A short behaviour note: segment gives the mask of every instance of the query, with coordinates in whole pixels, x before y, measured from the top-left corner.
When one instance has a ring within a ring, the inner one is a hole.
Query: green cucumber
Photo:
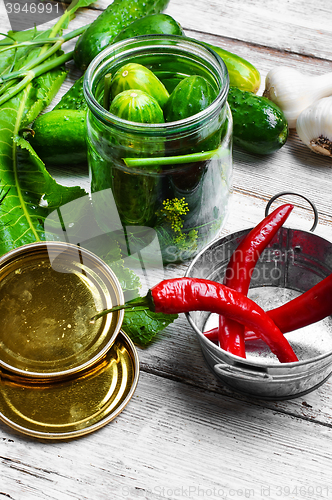
[[[116,95],[111,104],[110,109],[111,113],[123,119],[135,122],[144,123],[164,123],[164,117],[163,112],[156,99],[145,92],[137,89],[129,89],[131,90],[126,90]]]
[[[147,15],[162,12],[167,6],[170,0],[114,0],[98,17],[77,40],[74,51],[74,61],[78,68],[84,71],[95,56],[99,54],[104,48],[113,42],[114,38],[126,27],[134,21]]]
[[[227,68],[230,82],[230,86],[239,88],[239,89],[256,93],[259,89],[261,81],[261,77],[259,72],[256,67],[246,60],[235,54],[227,51],[219,47],[205,43],[203,44],[216,52],[223,60]]]
[[[288,134],[288,126],[287,121],[281,109],[270,100],[266,98],[247,91],[242,91],[234,87],[230,87],[228,97],[228,101],[233,117],[233,140],[234,144],[249,152],[257,154],[270,154],[278,150],[284,145],[287,140]]]
[[[193,75],[188,77],[183,78],[174,89],[170,95],[169,99],[164,108],[165,122],[173,122],[187,118],[200,112],[208,107],[214,100],[216,96],[216,92],[209,82],[204,77],[197,75]],[[207,132],[208,126],[204,132],[206,138],[191,135],[190,140],[183,138],[179,143],[180,149],[188,154],[205,151],[210,151],[215,149],[219,146],[224,127],[222,127],[210,135]]]
[[[208,107],[212,103],[216,96],[216,92],[206,79],[198,75],[192,75],[180,81],[171,94],[165,107],[165,121],[170,122],[181,120],[198,113]]]
[[[142,90],[156,99],[161,107],[162,109],[169,99],[169,94],[165,87],[152,71],[140,64],[134,63],[128,63],[120,68],[115,74],[111,83],[111,99],[114,99],[114,97],[125,90],[134,89]]]
[[[123,225],[132,225],[137,224],[146,226],[151,224],[155,217],[155,204],[157,201],[158,187],[158,177],[151,175],[142,175],[136,172],[132,174],[121,169],[117,168],[115,161],[112,170],[112,191]],[[163,113],[156,99],[140,90],[134,90],[126,90],[116,96],[112,102],[110,108],[110,112],[121,118],[132,121],[143,123],[164,123],[164,118]],[[122,136],[112,139],[117,142],[117,149],[124,151],[118,160],[126,155],[132,156],[149,155],[160,152],[159,146],[144,139],[139,140],[135,148],[135,139],[130,137],[130,135]]]
[[[29,142],[43,162],[47,165],[69,165],[85,163],[87,159],[86,132],[86,110],[59,109],[40,115],[34,122],[32,128],[33,132]]]
[[[134,36],[157,34],[182,35],[183,31],[179,24],[170,16],[165,14],[152,14],[138,19],[134,21],[125,28],[114,38],[113,43]],[[87,105],[84,97],[83,88],[83,83],[84,75],[82,75],[66,93],[55,107],[54,109],[87,109]]]
[[[83,89],[83,85],[84,75],[82,75],[62,97],[58,104],[53,108],[54,110],[61,109],[87,110],[87,104],[84,95]]]
[[[113,43],[129,38],[143,35],[158,34],[162,34],[184,36],[184,32],[180,24],[169,15],[160,13],[161,14],[152,14],[136,20],[131,23],[130,25],[125,28],[114,38]]]

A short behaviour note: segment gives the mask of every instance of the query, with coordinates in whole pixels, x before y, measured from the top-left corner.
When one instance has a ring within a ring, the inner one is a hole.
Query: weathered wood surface
[[[54,499],[64,500],[142,498],[151,500],[188,498],[199,499],[255,498],[260,500],[297,498],[322,499],[332,498],[331,466],[332,462],[332,382],[328,381],[317,390],[303,397],[288,401],[269,402],[237,394],[219,382],[205,364],[196,338],[183,315],[165,330],[149,348],[139,350],[141,376],[133,399],[117,419],[96,433],[70,442],[43,442],[23,436],[0,423],[0,497],[17,500]],[[233,0],[227,1],[171,0],[166,11],[181,23],[187,35],[218,45],[250,60],[261,71],[263,92],[265,75],[271,67],[281,64],[297,67],[304,72],[318,74],[332,71],[331,59],[332,13],[328,4],[300,0],[286,1]],[[310,152],[299,140],[295,132],[291,132],[287,144],[276,154],[262,158],[234,149],[234,193],[224,234],[251,227],[263,217],[266,202],[279,191],[294,191],[309,197],[317,206],[320,218],[316,233],[332,242],[332,161]],[[295,209],[288,222],[293,227],[308,230],[312,221],[312,211],[303,199],[297,198]],[[80,12],[71,24],[71,29],[92,21],[108,2],[100,2]],[[77,170],[73,173],[57,173],[65,182],[87,184],[86,172]],[[80,73],[73,68],[62,90],[64,91]],[[183,275],[186,266],[180,266],[168,275]]]

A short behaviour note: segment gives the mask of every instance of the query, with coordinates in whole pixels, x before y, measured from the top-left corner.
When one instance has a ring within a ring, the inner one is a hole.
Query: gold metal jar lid
[[[67,378],[49,381],[19,376],[3,370],[1,376],[0,405],[0,419],[15,430],[36,438],[59,440],[79,437],[97,430],[115,418],[124,408],[130,400],[136,388],[139,375],[139,362],[136,350],[130,339],[121,331],[109,351],[93,366],[86,370]]]
[[[10,252],[0,258],[0,368],[23,377],[30,377],[40,380],[54,380],[76,374],[96,364],[107,352],[113,344],[121,328],[124,313],[121,311],[102,317],[92,324],[90,319],[96,312],[124,302],[122,289],[115,275],[103,261],[91,252],[78,246],[62,242],[43,242],[25,245]]]

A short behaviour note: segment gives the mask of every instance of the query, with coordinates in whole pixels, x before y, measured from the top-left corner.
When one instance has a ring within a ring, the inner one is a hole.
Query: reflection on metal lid
[[[120,413],[130,400],[136,388],[139,374],[139,363],[137,353],[130,339],[121,331],[113,345],[107,353],[99,362],[89,369],[73,377],[50,382],[34,379],[30,377],[24,378],[5,371],[2,375],[2,385],[0,393],[0,419],[16,430],[34,437],[46,439],[67,439],[82,436],[100,428],[112,420]]]
[[[123,303],[123,294],[117,278],[108,266],[92,253],[75,245],[53,242],[26,245],[10,252],[0,259],[0,313],[2,320],[0,335],[0,367],[25,377],[54,379],[76,373],[93,365],[108,351],[120,330],[123,318],[123,311],[111,314],[91,324],[90,318],[99,310]],[[52,252],[56,253],[56,260],[52,262]]]

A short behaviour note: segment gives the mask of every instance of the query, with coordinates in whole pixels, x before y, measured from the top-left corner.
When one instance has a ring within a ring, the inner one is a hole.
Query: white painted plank
[[[307,420],[267,409],[158,377],[142,373],[136,394],[123,413],[113,422],[94,434],[72,442],[50,444],[19,437],[1,426],[1,455],[6,457],[0,465],[2,493],[16,500],[54,499],[65,500],[143,498],[151,500],[165,498],[169,500],[185,498],[185,491],[191,491],[191,498],[238,498],[247,491],[247,498],[300,498],[300,489],[312,500],[330,497],[332,485],[330,466],[332,455],[332,430],[326,426],[313,424]],[[293,491],[292,495],[287,493],[289,487]]]
[[[318,3],[314,0],[290,2],[286,0],[269,0],[264,2],[241,0],[226,1],[216,0],[205,2],[198,0],[171,0],[165,12],[172,16],[186,29],[236,40],[274,49],[284,52],[300,54],[325,59],[331,61],[332,57],[329,43],[332,33],[332,13],[328,4]],[[80,10],[75,20],[71,22],[70,26],[72,30],[78,25],[86,24],[93,21],[100,13],[100,9],[104,9],[110,2],[102,0],[93,4],[92,8]]]
[[[324,58],[331,60],[331,53],[328,41],[331,35],[332,25],[332,15],[328,4],[318,4],[315,0],[290,2],[286,0],[277,1],[271,0],[261,2],[242,0],[231,0],[223,1],[217,0],[206,2],[187,0],[171,0],[166,12],[179,21],[184,28],[213,34],[252,43],[261,46],[272,47],[279,50]]]
[[[249,397],[240,396],[225,388],[206,367],[198,343],[182,315],[177,322],[158,335],[158,340],[146,350],[139,349],[142,371],[137,392],[125,411],[112,423],[96,433],[69,443],[45,443],[16,434],[3,424],[0,425],[0,496],[21,500],[49,499],[64,500],[143,498],[151,500],[165,498],[173,499],[184,498],[191,487],[192,498],[237,498],[245,496],[258,499],[301,498],[321,499],[332,497],[331,474],[332,380],[307,396],[284,402],[265,402]],[[329,5],[300,0],[290,2],[286,0],[261,2],[256,0],[208,1],[171,0],[167,12],[181,22],[188,35],[219,45],[248,59],[261,71],[262,80],[273,65],[285,63],[315,74],[332,70],[330,44],[332,25]],[[331,192],[331,161],[317,156],[307,150],[292,132],[286,146],[276,154],[263,159],[238,151],[234,152],[234,193],[229,218],[222,234],[250,227],[260,220],[269,197],[279,191],[291,189],[311,197],[319,209],[320,221],[316,233],[332,241]],[[307,229],[311,221],[311,210],[299,199],[292,222],[295,228]],[[84,8],[70,25],[71,30],[95,19],[99,11]],[[63,93],[80,73],[73,67],[62,90]],[[87,172],[76,169],[75,174],[85,186]],[[182,275],[186,266],[180,266],[171,274]],[[94,8],[102,8],[106,2],[95,3]],[[68,176],[62,173],[64,179],[72,179],[72,170]],[[65,49],[71,51],[73,41]]]

